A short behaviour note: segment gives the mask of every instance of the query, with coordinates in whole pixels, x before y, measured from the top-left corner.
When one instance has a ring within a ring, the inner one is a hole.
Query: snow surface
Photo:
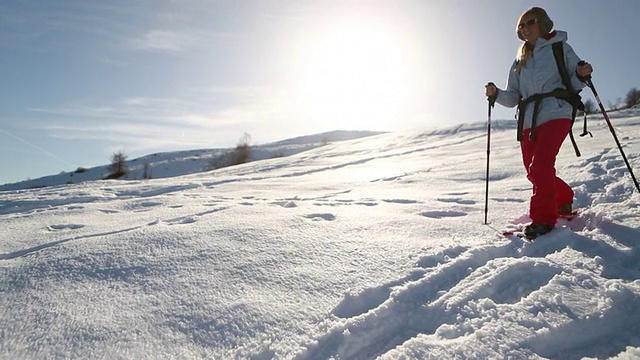
[[[526,220],[530,185],[523,174],[513,122],[493,122],[488,226],[483,224],[487,132],[485,123],[379,135],[329,144],[300,153],[207,172],[154,180],[100,181],[0,192],[0,359],[174,359],[197,358],[224,359],[523,359],[640,358],[640,198],[606,124],[595,115],[590,121],[594,139],[577,137],[584,156],[576,158],[568,140],[557,163],[558,171],[576,190],[575,206],[585,209],[578,219],[533,242],[503,237],[494,231]],[[610,114],[632,166],[640,171],[640,112],[632,110]]]

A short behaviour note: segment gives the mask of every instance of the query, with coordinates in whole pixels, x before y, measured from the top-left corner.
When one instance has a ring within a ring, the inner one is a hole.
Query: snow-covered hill
[[[211,170],[214,166],[217,159],[222,158],[234,149],[202,149],[185,151],[157,153],[126,161],[128,174],[120,179],[128,180],[172,177],[186,175]],[[349,140],[380,134],[379,132],[363,131],[333,131],[325,133],[298,137],[263,145],[254,145],[250,144],[252,149],[250,161],[262,160],[277,157],[289,156],[333,142]],[[74,171],[62,173],[31,180],[22,181],[17,183],[0,185],[0,191],[71,184],[104,179],[111,173],[107,165],[88,168],[79,168]]]
[[[523,174],[513,123],[497,123],[492,135],[489,211],[490,225],[483,225],[486,154],[486,125],[481,123],[438,129],[385,134],[329,144],[299,153],[186,176],[147,180],[108,180],[0,192],[0,357],[12,359],[72,358],[93,359],[201,359],[523,359],[640,358],[640,199],[605,123],[593,116],[591,128],[595,138],[578,138],[584,156],[577,159],[567,141],[558,162],[558,173],[576,189],[575,206],[584,209],[579,218],[530,243],[500,236],[495,230],[526,219],[530,186]],[[640,170],[640,113],[625,110],[611,116],[632,165]]]

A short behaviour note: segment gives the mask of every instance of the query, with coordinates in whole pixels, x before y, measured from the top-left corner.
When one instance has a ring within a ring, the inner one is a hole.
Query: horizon
[[[503,87],[519,42],[513,30],[518,16],[532,4],[528,1],[494,1],[487,5],[468,1],[448,3],[410,1],[388,2],[257,2],[230,3],[222,1],[151,2],[88,4],[77,0],[45,5],[32,1],[0,3],[0,18],[2,22],[0,72],[4,86],[0,87],[0,146],[6,156],[0,168],[0,185],[108,163],[109,156],[120,150],[134,159],[151,153],[232,147],[247,132],[258,145],[298,136],[337,130],[394,131],[486,121],[486,102],[482,89],[489,80]],[[640,87],[640,74],[631,70],[640,62],[640,50],[626,45],[629,34],[640,34],[640,25],[636,20],[640,3],[588,1],[540,1],[536,5],[547,9],[558,30],[565,30],[577,54],[594,65],[594,82],[605,105],[617,103],[631,88]],[[513,119],[514,109],[494,108],[494,119]],[[593,98],[587,89],[585,98]]]

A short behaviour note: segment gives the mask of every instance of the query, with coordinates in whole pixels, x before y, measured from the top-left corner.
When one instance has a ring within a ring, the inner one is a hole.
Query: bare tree
[[[110,172],[106,179],[116,179],[121,177],[127,174],[128,168],[126,162],[127,156],[121,151],[113,154],[111,158],[111,164],[107,167]]]
[[[143,178],[146,179],[151,179],[150,168],[150,167],[149,163],[144,163],[143,168]]]
[[[584,110],[587,114],[591,114],[596,112],[597,111],[597,107],[595,101],[591,99],[589,99],[583,102],[584,104],[585,110]]]
[[[631,88],[625,97],[625,103],[626,107],[630,108],[636,105],[640,104],[640,91],[636,88]]]
[[[251,156],[252,149],[249,143],[250,143],[251,136],[246,132],[240,140],[236,147],[229,155],[228,166],[231,166],[245,163],[249,161]]]
[[[217,156],[210,159],[206,168],[206,170],[213,170],[229,166],[238,165],[251,161],[252,149],[250,142],[251,136],[247,133],[245,133],[234,149],[222,155]]]

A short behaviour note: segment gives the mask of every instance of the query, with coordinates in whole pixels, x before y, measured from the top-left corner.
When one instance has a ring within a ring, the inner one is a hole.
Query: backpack
[[[574,138],[572,129],[578,109],[584,112],[584,128],[583,133],[579,136],[592,135],[587,129],[587,118],[584,105],[579,94],[580,91],[576,91],[571,84],[570,76],[566,67],[562,42],[557,42],[552,44],[552,48],[556,62],[563,84],[565,88],[558,88],[550,92],[541,94],[536,94],[526,99],[520,99],[518,106],[518,127],[517,140],[521,142],[524,123],[524,110],[529,103],[534,103],[533,115],[532,120],[530,138],[531,140],[535,139],[536,120],[540,104],[543,99],[549,97],[555,97],[559,99],[567,101],[572,107],[571,129],[569,135],[576,154],[579,158],[581,155]]]

